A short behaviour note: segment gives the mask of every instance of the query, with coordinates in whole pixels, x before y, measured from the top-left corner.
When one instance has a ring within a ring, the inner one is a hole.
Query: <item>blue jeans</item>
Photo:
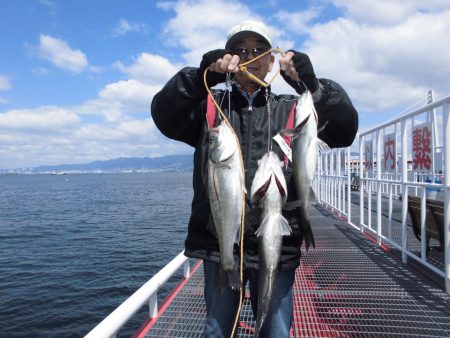
[[[207,314],[204,332],[205,338],[217,338],[221,337],[229,338],[231,334],[239,303],[239,291],[234,291],[230,289],[220,290],[217,287],[220,265],[216,263],[204,260],[203,264],[204,268],[205,286],[204,292]],[[279,338],[290,337],[289,334],[293,319],[293,296],[292,289],[296,272],[292,271],[278,271],[273,292],[270,309],[263,326],[260,337],[275,338]],[[250,293],[250,297],[253,313],[256,319],[257,312],[258,290],[258,270],[250,269],[244,270],[244,286],[249,280]]]

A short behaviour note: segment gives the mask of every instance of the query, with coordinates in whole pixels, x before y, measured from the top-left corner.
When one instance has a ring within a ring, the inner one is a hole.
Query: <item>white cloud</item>
[[[137,111],[137,112],[148,111],[152,96],[161,89],[161,85],[149,85],[137,80],[131,79],[124,81],[120,81],[107,85],[99,94],[100,99],[104,100],[104,101],[120,103],[128,112],[132,112]]]
[[[341,83],[350,94],[359,109],[367,111],[375,111],[389,107],[393,108],[410,104],[419,97],[426,95],[427,88],[438,87],[445,94],[450,91],[450,86],[445,75],[450,73],[450,45],[442,43],[450,33],[450,11],[437,13],[416,13],[400,23],[390,26],[373,26],[361,25],[347,19],[339,19],[323,24],[318,24],[311,28],[310,35],[304,46],[312,61],[317,75],[321,77],[329,77]]]
[[[81,115],[102,117],[107,123],[116,123],[123,118],[123,106],[120,102],[103,100],[98,98],[89,100],[74,108],[77,114]]]
[[[300,12],[293,13],[285,10],[280,11],[275,14],[276,18],[281,22],[282,22],[293,32],[298,35],[305,34],[309,33],[310,25],[311,20],[317,18],[320,14],[321,9],[313,7],[304,11]]]
[[[40,35],[40,43],[38,47],[38,55],[42,58],[52,63],[58,67],[69,70],[74,73],[80,73],[88,68],[88,62],[87,58],[84,53],[79,50],[75,50],[70,47],[65,41],[52,37],[48,35]]]
[[[80,123],[80,118],[75,114],[67,109],[53,106],[44,106],[33,109],[29,109],[11,110],[4,113],[0,114],[0,130],[18,130],[41,133],[60,133],[73,128]]]
[[[196,66],[200,63],[202,54],[210,50],[224,47],[229,29],[240,22],[247,19],[252,19],[266,21],[266,20],[250,9],[246,4],[237,2],[231,2],[223,0],[200,0],[198,1],[183,1],[158,3],[159,7],[167,11],[171,10],[175,12],[175,17],[169,20],[164,33],[167,38],[167,42],[171,47],[180,46],[188,51],[182,55],[188,64]],[[267,25],[271,28],[272,36],[278,36],[278,29]],[[198,20],[193,20],[193,18],[202,18]]]
[[[46,164],[53,165],[67,163],[85,163],[97,160],[105,160],[120,157],[142,157],[146,156],[155,157],[170,154],[176,154],[192,152],[191,148],[178,142],[168,140],[161,135],[154,125],[152,120],[150,118],[143,120],[130,120],[112,123],[100,123],[78,124],[75,128],[66,130],[64,134],[60,133],[39,132],[23,129],[4,132],[1,125],[0,130],[0,168],[13,168],[35,166]],[[162,138],[165,142],[161,143]]]
[[[332,0],[312,2],[313,6],[297,12],[289,11],[279,2],[265,18],[260,15],[265,4],[256,5],[222,0],[184,0],[159,3],[159,8],[166,10],[170,17],[160,38],[168,45],[148,53],[142,52],[130,61],[117,61],[114,66],[122,73],[122,80],[114,79],[100,89],[97,96],[74,107],[42,107],[10,111],[0,114],[0,160],[0,168],[15,167],[28,163],[39,164],[77,163],[110,158],[137,156],[156,156],[191,152],[190,147],[162,136],[151,120],[149,107],[154,94],[161,89],[171,76],[185,65],[197,66],[206,51],[224,46],[228,29],[242,20],[252,18],[264,21],[271,28],[274,44],[286,49],[292,48],[310,54],[317,76],[334,79],[346,89],[361,114],[361,130],[373,122],[365,119],[371,112],[400,111],[425,96],[430,87],[439,88],[437,96],[450,93],[450,83],[445,78],[450,72],[449,60],[450,46],[444,42],[450,35],[448,1],[380,1]],[[68,69],[74,73],[91,70],[84,52],[72,49],[66,42],[47,35],[40,35],[39,55],[61,68]],[[345,16],[330,21],[319,6],[330,2],[343,9]],[[124,20],[116,28],[117,35],[141,31],[146,27]],[[273,85],[275,93],[293,93],[291,89],[279,75]],[[9,78],[5,81],[0,74],[0,89],[11,86]],[[46,74],[47,70],[43,68],[37,73]],[[148,115],[138,118],[143,113]]]
[[[8,103],[8,100],[4,98],[0,97],[0,104],[4,104]]]
[[[143,120],[127,120],[113,125],[97,124],[87,124],[83,126],[74,133],[74,137],[79,140],[85,141],[106,142],[146,143],[150,144],[152,140],[152,135],[155,134],[155,127],[153,122],[150,118]]]
[[[136,32],[147,33],[148,29],[148,27],[146,24],[130,22],[124,19],[120,19],[118,24],[113,30],[113,36],[121,36],[125,35],[130,32]]]
[[[437,13],[449,9],[450,6],[448,0],[430,0],[426,1],[420,0],[409,0],[405,1],[399,0],[367,0],[363,1],[357,0],[331,0],[336,6],[344,9],[347,18],[354,21],[362,24],[379,25],[395,25],[400,23],[416,13]]]
[[[116,67],[131,78],[143,81],[147,83],[156,84],[164,83],[178,71],[182,66],[172,64],[171,62],[162,56],[145,53],[141,53],[132,65],[126,66],[121,62],[116,62]]]
[[[7,90],[11,88],[11,83],[10,78],[4,75],[0,75],[0,90]]]

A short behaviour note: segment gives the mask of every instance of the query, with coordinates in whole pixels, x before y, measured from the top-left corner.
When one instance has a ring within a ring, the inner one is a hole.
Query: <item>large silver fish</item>
[[[268,312],[270,304],[281,252],[282,237],[291,233],[291,229],[287,221],[282,215],[282,209],[287,197],[287,188],[285,178],[282,171],[282,167],[283,163],[273,151],[269,151],[258,161],[258,168],[252,183],[251,192],[251,201],[253,205],[258,205],[262,206],[261,223],[256,233],[258,239],[259,275],[257,321],[256,328],[255,337],[258,337]]]
[[[229,286],[234,289],[239,287],[239,276],[237,266],[234,262],[234,256],[233,254],[234,244],[239,242],[242,213],[244,200],[245,186],[243,172],[243,165],[240,153],[240,148],[237,138],[232,130],[226,122],[222,121],[219,126],[209,130],[208,188],[211,211],[218,240],[220,249],[220,256],[221,274],[219,278],[219,287]]]
[[[293,137],[292,144],[293,177],[295,184],[298,201],[300,208],[300,217],[299,221],[302,229],[306,248],[307,250],[311,244],[315,248],[315,243],[311,227],[309,213],[309,208],[311,196],[315,196],[312,189],[312,185],[316,171],[318,154],[319,149],[327,149],[328,147],[325,143],[318,138],[318,118],[311,93],[307,90],[302,94],[296,107],[295,122],[295,128],[292,130],[285,130],[282,132]]]

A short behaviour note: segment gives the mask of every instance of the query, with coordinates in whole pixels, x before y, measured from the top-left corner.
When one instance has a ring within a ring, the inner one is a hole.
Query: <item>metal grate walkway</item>
[[[311,207],[314,234],[317,248],[303,254],[301,265],[297,271],[294,289],[294,322],[291,337],[406,337],[450,337],[450,298],[437,284],[410,266],[404,266],[396,256],[389,253],[343,221],[335,217],[319,206]],[[203,301],[203,275],[201,267],[194,274],[147,333],[144,337],[202,337],[205,308]],[[254,321],[248,297],[243,304],[238,337],[252,337]]]

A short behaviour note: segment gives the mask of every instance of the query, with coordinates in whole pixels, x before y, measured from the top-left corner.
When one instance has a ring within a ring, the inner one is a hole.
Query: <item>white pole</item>
[[[444,262],[445,266],[445,281],[446,291],[450,296],[450,226],[450,134],[450,119],[449,114],[450,106],[448,101],[443,104],[444,140],[444,157],[445,161],[444,170],[444,183],[445,187],[444,198],[444,242],[445,258]]]
[[[381,174],[382,160],[381,162],[382,137],[382,133],[380,128],[377,132],[377,178],[378,182],[377,183],[378,187],[377,194],[377,240],[378,244],[381,244],[381,218],[382,212],[381,207],[382,203],[381,198],[382,189]]]
[[[408,201],[407,190],[408,192],[407,183],[407,158],[408,154],[407,149],[407,136],[406,119],[403,119],[401,123],[401,131],[402,153],[402,262],[406,264],[407,262],[407,256],[406,252],[407,246],[407,205]]]
[[[359,180],[360,190],[359,188],[360,200],[360,231],[363,232],[364,216],[364,184],[363,157],[365,142],[365,136],[360,136],[359,140],[360,150],[360,157],[360,161],[359,165],[360,165]]]
[[[348,218],[348,222],[351,223],[352,222],[351,211],[351,164],[352,166],[350,147],[348,147],[347,150],[347,161],[346,159],[347,167],[347,206]]]

